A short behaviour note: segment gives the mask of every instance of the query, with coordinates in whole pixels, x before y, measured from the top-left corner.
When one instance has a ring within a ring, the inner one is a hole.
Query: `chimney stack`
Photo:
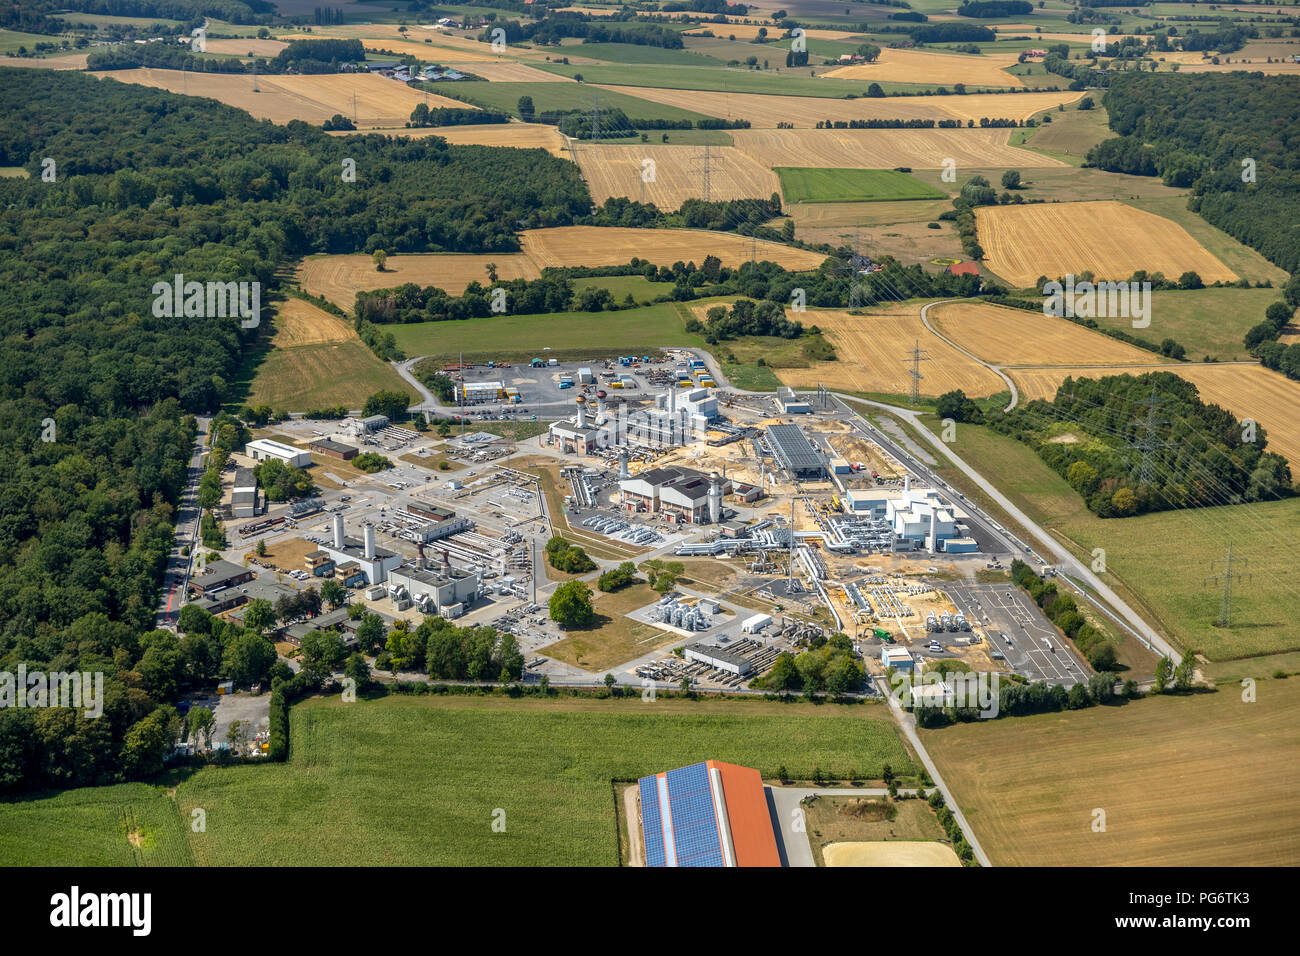
[[[333,518],[333,543],[335,548],[341,550],[344,546],[344,519],[342,514],[335,514]]]
[[[904,494],[906,495],[910,493],[910,474],[905,473],[904,484]]]
[[[364,526],[364,557],[368,560],[373,560],[375,556],[375,534],[373,524],[367,523]]]
[[[584,396],[579,395],[577,398],[577,427],[580,429],[587,427],[586,412],[586,400]]]
[[[937,529],[936,524],[937,506],[932,505],[930,517],[929,546],[930,553],[935,553],[937,550]]]
[[[623,447],[620,451],[620,463],[619,476],[620,480],[625,480],[629,478],[629,457],[627,448]]]

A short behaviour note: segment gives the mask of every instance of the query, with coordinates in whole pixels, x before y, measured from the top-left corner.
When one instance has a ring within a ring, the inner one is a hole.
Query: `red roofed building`
[[[780,867],[781,861],[762,779],[757,770],[712,760],[640,779],[640,827],[646,865],[653,867],[687,866],[692,867]]]
[[[946,272],[952,275],[979,275],[979,267],[974,261],[965,261],[950,265],[946,268]]]

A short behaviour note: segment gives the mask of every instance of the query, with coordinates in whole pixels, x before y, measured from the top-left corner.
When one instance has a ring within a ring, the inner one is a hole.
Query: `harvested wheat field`
[[[928,51],[883,48],[876,62],[849,65],[832,70],[823,75],[829,78],[865,81],[951,85],[958,83],[976,87],[1019,87],[1024,85],[1020,78],[1004,71],[1017,63],[1018,52],[978,55],[937,53]]]
[[[273,321],[274,333],[272,344],[279,348],[344,342],[356,337],[356,333],[346,321],[306,301],[290,297],[278,306]]]
[[[212,54],[220,54],[246,57],[251,56],[273,58],[289,46],[286,42],[273,39],[236,38],[232,39],[205,39],[205,52]]]
[[[1294,866],[1300,863],[1300,806],[1291,769],[1300,758],[1300,736],[1294,732],[1300,713],[1300,682],[1293,679],[1260,681],[1255,702],[1243,703],[1241,686],[1229,684],[1212,693],[1152,696],[1129,704],[964,724],[921,733],[925,744],[995,866]],[[1104,812],[1105,830],[1094,827],[1099,809]]]
[[[920,319],[920,306],[896,305],[887,310],[856,316],[840,310],[809,310],[796,316],[805,326],[818,326],[836,348],[838,359],[809,368],[775,369],[784,384],[806,388],[820,383],[838,390],[888,394],[907,394],[912,381],[906,367],[907,355],[918,342],[930,359],[921,363],[921,395],[936,396],[958,388],[975,398],[1007,391],[1007,385],[992,371],[951,346],[925,328]]]
[[[323,297],[350,312],[354,307],[357,291],[394,287],[407,283],[436,286],[453,295],[461,295],[472,280],[487,284],[486,264],[495,262],[500,280],[539,278],[540,270],[523,253],[503,253],[490,255],[464,254],[429,254],[391,255],[387,258],[384,273],[377,272],[370,255],[360,254],[316,256],[305,259],[297,269],[297,280],[304,290],[311,294]]]
[[[828,844],[822,849],[826,867],[961,867],[961,861],[949,845],[934,842],[893,840],[868,842],[840,842]]]
[[[1095,364],[1102,365],[1151,365],[1153,353],[1087,329],[1066,319],[1029,311],[973,302],[955,302],[932,307],[928,313],[932,326],[946,338],[985,361],[1004,366],[1031,365],[1035,366]]]
[[[751,258],[751,240],[737,234],[685,229],[648,229],[570,226],[524,231],[519,235],[523,251],[538,267],[574,265],[614,265],[627,263],[634,257],[669,266],[677,260],[701,262],[708,255],[718,256],[724,266],[735,267]],[[771,260],[790,270],[810,270],[819,268],[825,259],[825,255],[759,239],[754,245],[758,261]]]
[[[56,70],[84,70],[87,65],[87,54],[70,54],[65,56],[33,57],[0,56],[0,67],[20,67]]]
[[[295,119],[319,124],[337,114],[353,117],[359,127],[394,127],[407,122],[416,104],[426,103],[431,107],[477,108],[458,101],[409,89],[405,85],[379,76],[359,74],[330,74],[295,76],[260,76],[207,73],[203,74],[148,68],[99,72],[94,75],[200,97],[210,97],[248,112],[255,117],[283,124]],[[261,92],[253,92],[254,82]]]
[[[508,61],[462,64],[464,69],[491,82],[576,82],[570,77],[544,71],[530,65]],[[456,53],[451,53],[449,62],[456,62]]]
[[[625,86],[600,86],[606,89],[675,107],[725,119],[747,119],[755,128],[775,128],[779,122],[791,123],[798,129],[814,128],[819,120],[889,119],[954,119],[979,121],[983,117],[1021,120],[1062,103],[1069,104],[1082,97],[1083,92],[979,94],[847,99],[665,89]]]
[[[421,254],[388,256],[384,273],[377,272],[370,256],[362,254],[319,256],[304,259],[296,273],[302,289],[325,298],[348,311],[354,307],[356,291],[393,287],[409,282],[440,287],[452,295],[461,295],[472,280],[487,284],[487,264],[495,263],[500,280],[539,278],[544,267],[574,265],[622,265],[637,257],[668,266],[679,260],[701,262],[710,254],[720,257],[724,266],[734,267],[750,259],[750,240],[740,235],[699,230],[612,228],[576,226],[524,231],[520,235],[522,252],[482,254]],[[758,259],[769,259],[791,269],[816,269],[822,264],[823,255],[770,242],[756,242]]]
[[[1266,429],[1269,449],[1287,457],[1294,469],[1300,469],[1300,384],[1254,363],[1177,363],[1173,365],[1130,366],[1119,368],[1009,368],[1006,373],[1017,383],[1023,401],[1038,398],[1051,399],[1065,377],[1096,378],[1125,373],[1136,375],[1151,371],[1173,372],[1196,386],[1203,401],[1226,408],[1239,418],[1251,418]]]
[[[888,169],[902,166],[917,169],[942,168],[946,159],[952,159],[958,168],[1020,168],[1065,166],[1062,162],[1043,155],[1008,145],[1010,129],[860,130],[822,130],[752,129],[730,131],[734,146],[765,167],[859,168]]]
[[[770,23],[742,23],[733,21],[726,23],[707,22],[689,32],[683,32],[683,36],[697,36],[704,30],[710,30],[716,38],[726,39],[733,35],[739,40],[752,40],[757,38],[759,29],[766,27],[768,37],[780,37],[784,31]],[[846,42],[851,42],[857,38],[857,34],[821,28],[804,28],[805,37],[809,39],[821,39]]]
[[[508,123],[504,124],[474,124],[440,127],[376,129],[369,132],[415,138],[438,136],[453,144],[462,145],[478,145],[523,148],[541,148],[561,158],[568,158],[568,148],[565,139],[555,127],[538,124]],[[356,135],[355,131],[341,131],[331,135]]]
[[[1205,283],[1237,280],[1237,276],[1178,225],[1162,217],[1112,200],[1103,201],[978,207],[976,213],[979,240],[986,254],[986,267],[1019,288],[1033,286],[1040,275],[1055,278],[1090,271],[1099,279],[1127,279],[1135,270],[1158,271],[1173,279],[1188,271],[1196,271]]]
[[[704,162],[704,147],[667,145],[600,145],[583,143],[575,148],[576,158],[595,202],[600,204],[610,197],[624,197],[657,205],[661,209],[677,209],[685,199],[703,198],[701,179]],[[781,190],[777,176],[741,151],[731,147],[709,147],[710,199],[715,200],[766,198]]]

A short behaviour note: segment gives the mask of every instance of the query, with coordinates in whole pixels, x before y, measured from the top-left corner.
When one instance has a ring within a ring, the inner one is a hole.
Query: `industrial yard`
[[[518,442],[466,425],[443,436],[370,419],[284,421],[231,462],[238,470],[270,455],[310,468],[320,493],[243,521],[222,560],[254,569],[253,590],[340,582],[349,599],[391,624],[436,616],[513,635],[526,659],[524,679],[593,684],[606,676],[632,686],[747,691],[785,654],[796,657],[843,632],[870,676],[858,693],[875,694],[892,675],[950,661],[967,669],[1066,684],[1085,679],[1090,669],[1032,602],[1001,581],[1013,556],[1033,560],[1026,547],[913,462],[883,434],[827,392],[739,394],[716,388],[709,359],[689,350],[670,350],[651,356],[598,356],[570,363],[539,357],[525,365],[449,365],[464,422],[546,414],[546,433]],[[651,573],[624,593],[595,595],[596,618],[586,627],[568,630],[550,618],[546,604],[558,586],[576,577],[588,583],[624,562]],[[544,549],[557,535],[588,552],[595,570],[573,576],[550,567]],[[351,456],[364,447],[399,462],[372,475],[350,467]],[[667,587],[651,588],[666,562],[693,566]],[[205,590],[201,571],[193,579],[195,594]]]

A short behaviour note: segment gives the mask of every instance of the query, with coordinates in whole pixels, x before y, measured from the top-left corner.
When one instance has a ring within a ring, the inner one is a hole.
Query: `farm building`
[[[809,440],[799,426],[791,424],[771,425],[766,430],[767,442],[777,463],[795,479],[817,480],[823,477],[827,466],[825,457]]]
[[[280,442],[268,439],[257,439],[246,444],[244,453],[255,461],[279,460],[287,464],[299,467],[305,467],[311,465],[311,456],[309,451],[298,449]]]
[[[954,275],[979,275],[979,267],[974,261],[965,261],[948,265],[945,271],[949,274]]]
[[[640,779],[640,829],[647,867],[776,867],[782,865],[762,778],[757,770],[710,760]]]
[[[738,676],[747,675],[753,669],[749,660],[724,648],[711,644],[701,643],[685,647],[684,654],[685,660],[701,662],[714,669]]]
[[[359,452],[358,448],[327,438],[320,438],[312,441],[309,445],[309,450],[326,456],[345,461],[356,457]]]

